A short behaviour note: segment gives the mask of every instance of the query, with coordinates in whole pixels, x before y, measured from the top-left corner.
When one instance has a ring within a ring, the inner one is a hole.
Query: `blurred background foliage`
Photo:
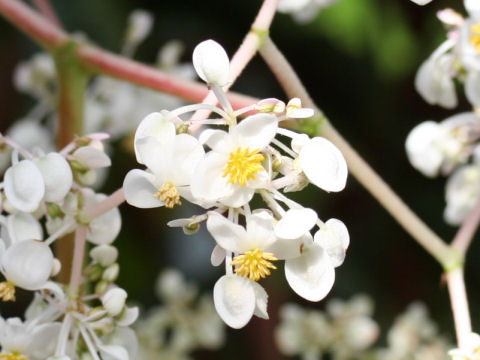
[[[415,124],[428,119],[439,121],[452,114],[469,110],[464,100],[457,110],[448,111],[426,104],[414,90],[413,81],[417,68],[446,36],[435,11],[453,6],[462,13],[461,2],[438,0],[425,7],[419,7],[407,0],[341,0],[338,4],[321,12],[311,24],[297,24],[289,15],[277,14],[270,35],[296,69],[312,96],[338,129],[398,193],[440,236],[449,241],[457,230],[442,221],[445,179],[426,179],[409,165],[404,150],[405,137]],[[385,330],[413,299],[427,303],[442,332],[454,339],[453,326],[446,287],[442,279],[440,266],[416,244],[357,182],[351,175],[346,190],[337,194],[328,194],[312,187],[295,196],[305,205],[315,208],[323,220],[333,217],[343,220],[350,231],[351,243],[344,265],[337,269],[335,286],[327,298],[348,298],[357,293],[367,293],[374,297],[376,306],[375,317]],[[120,50],[127,17],[133,9],[142,8],[153,12],[156,19],[153,32],[137,52],[136,59],[153,64],[159,48],[171,39],[178,39],[186,45],[183,61],[188,62],[195,44],[211,37],[224,46],[229,54],[233,54],[247,32],[261,2],[257,0],[238,1],[194,0],[163,1],[143,0],[51,0],[68,32],[82,32],[100,46],[115,52]],[[128,289],[129,297],[147,307],[156,302],[152,288],[158,272],[167,267],[178,267],[189,280],[196,282],[209,293],[224,268],[215,269],[210,264],[210,252],[215,243],[204,230],[188,238],[178,229],[170,229],[165,225],[168,220],[201,211],[192,208],[143,210],[121,205],[124,227],[116,243],[120,250],[121,273],[118,283]],[[312,304],[302,300],[290,290],[281,269],[262,282],[269,294],[270,322],[255,318],[241,331],[229,331],[226,346],[218,353],[198,352],[193,357],[200,359],[274,359],[281,358],[273,343],[273,330],[278,320],[278,308],[287,301],[321,309],[325,303]],[[37,46],[5,21],[0,20],[0,102],[0,131],[5,131],[10,124],[27,113],[33,100],[13,90],[12,75],[16,64],[40,50]],[[283,93],[261,59],[255,58],[232,89],[258,97],[276,97],[285,100]],[[466,271],[474,328],[480,327],[480,275],[480,244],[476,241],[468,254]],[[102,191],[108,193],[121,186],[126,171],[137,166],[133,157],[118,143],[114,154],[111,174]]]

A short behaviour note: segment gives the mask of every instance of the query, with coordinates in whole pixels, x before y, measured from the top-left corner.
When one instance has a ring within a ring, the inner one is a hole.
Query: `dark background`
[[[415,124],[428,119],[440,120],[455,113],[470,110],[460,89],[461,105],[452,112],[426,104],[414,90],[413,81],[416,69],[443,40],[445,33],[434,13],[450,5],[465,13],[458,2],[436,0],[428,6],[420,7],[406,0],[341,0],[340,4],[322,12],[311,24],[299,25],[286,15],[278,14],[271,29],[271,36],[293,65],[314,99],[344,136],[418,214],[443,238],[449,241],[457,230],[442,221],[445,179],[427,179],[409,165],[404,150],[405,137]],[[311,186],[294,198],[316,209],[322,219],[335,217],[344,221],[350,231],[351,243],[345,263],[336,272],[337,281],[327,299],[335,297],[346,299],[360,292],[374,296],[376,306],[375,317],[384,330],[414,299],[427,303],[442,332],[454,340],[453,325],[446,286],[441,279],[441,268],[377,203],[350,175],[346,190],[337,194],[328,194]],[[137,7],[152,11],[157,16],[153,32],[138,51],[136,58],[145,62],[154,62],[158,48],[171,39],[180,39],[187,49],[183,61],[189,61],[195,44],[208,38],[216,39],[232,55],[246,34],[261,3],[257,0],[238,1],[188,0],[169,1],[127,0],[58,0],[52,1],[67,31],[83,31],[101,47],[119,52],[128,13]],[[210,252],[215,242],[204,231],[188,238],[178,229],[168,229],[167,220],[197,211],[188,209],[181,215],[178,211],[137,209],[122,204],[123,230],[115,244],[119,247],[121,271],[118,283],[128,290],[130,299],[140,300],[148,307],[156,302],[152,287],[158,272],[169,265],[180,268],[187,278],[200,284],[205,291],[211,291],[223,268],[215,269],[210,264]],[[278,271],[262,283],[269,293],[270,322],[255,318],[241,331],[230,331],[225,348],[216,353],[199,352],[194,358],[267,359],[281,358],[273,345],[272,334],[278,318],[278,307],[289,301],[320,309],[324,308],[324,301],[317,304],[308,303],[295,295],[286,282],[282,271]],[[32,99],[18,93],[12,86],[12,72],[16,64],[39,50],[36,44],[0,18],[0,132],[29,111],[33,103]],[[254,58],[232,90],[255,96],[284,98],[282,91],[260,58]],[[479,244],[474,241],[467,258],[466,275],[474,328],[479,327]],[[103,191],[108,194],[120,186],[127,171],[137,166],[133,158],[119,146],[114,156],[112,174]]]

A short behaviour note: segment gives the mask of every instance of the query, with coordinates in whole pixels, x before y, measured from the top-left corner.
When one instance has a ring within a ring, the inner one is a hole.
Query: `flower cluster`
[[[225,326],[216,313],[210,296],[203,295],[198,299],[198,290],[194,284],[187,283],[179,272],[172,269],[162,271],[157,281],[156,291],[161,304],[151,309],[141,318],[136,323],[134,327],[138,337],[139,343],[138,359],[144,360],[165,359],[178,360],[188,358],[189,353],[197,349],[216,350],[225,342]]]
[[[313,138],[278,127],[282,121],[289,118],[311,117],[314,111],[302,107],[299,99],[293,99],[286,104],[276,99],[266,99],[246,108],[234,110],[221,87],[229,82],[229,59],[223,48],[211,39],[196,46],[193,56],[193,64],[200,78],[206,81],[217,97],[220,107],[204,104],[189,105],[175,110],[152,113],[143,120],[136,131],[134,145],[137,161],[146,166],[147,170],[133,169],[125,177],[123,188],[127,202],[139,208],[165,207],[172,208],[187,200],[207,210],[189,218],[170,221],[169,226],[181,226],[187,234],[195,232],[203,220],[216,243],[210,260],[215,267],[225,262],[226,274],[217,281],[214,288],[215,306],[221,318],[231,327],[240,328],[247,324],[252,315],[267,318],[267,294],[258,281],[271,274],[279,260],[285,260],[285,276],[292,289],[307,300],[318,301],[327,295],[334,283],[335,267],[342,265],[349,242],[349,234],[344,224],[336,218],[323,222],[312,209],[305,208],[287,197],[284,193],[302,190],[309,182],[326,191],[341,191],[345,186],[347,174],[346,162],[338,149],[329,141],[320,137]],[[184,114],[199,110],[211,112],[215,116],[202,120],[181,119]],[[252,209],[250,205],[257,193],[268,207]],[[212,124],[195,136],[192,129]],[[276,138],[290,139],[290,145]],[[315,226],[319,227],[312,236],[311,231]]]
[[[451,116],[439,123],[432,121],[422,122],[411,131],[406,141],[407,154],[412,165],[426,176],[449,175],[446,187],[446,206],[443,217],[449,224],[456,225],[461,224],[474,205],[480,193],[480,183],[478,179],[480,168],[478,159],[480,131],[480,118],[478,114],[478,108],[480,104],[480,87],[478,86],[480,77],[480,9],[476,1],[465,0],[464,4],[469,16],[465,18],[451,9],[439,11],[438,16],[448,29],[447,38],[419,68],[415,81],[415,87],[425,100],[432,105],[436,104],[449,109],[458,105],[454,80],[464,83],[465,95],[473,108],[473,112],[465,112]]]

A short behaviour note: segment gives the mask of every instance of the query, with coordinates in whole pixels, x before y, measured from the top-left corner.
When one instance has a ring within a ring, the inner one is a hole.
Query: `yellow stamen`
[[[153,196],[158,199],[165,203],[165,207],[169,208],[173,208],[176,205],[181,205],[180,197],[178,191],[175,186],[171,183],[166,183],[161,186],[161,187]]]
[[[273,253],[264,253],[258,248],[247,252],[242,255],[237,256],[233,259],[232,264],[233,266],[237,266],[234,271],[239,275],[254,281],[258,281],[260,278],[264,278],[271,274],[270,269],[276,269],[276,266],[271,263],[271,261],[276,261],[278,260]]]
[[[11,354],[1,353],[0,355],[0,359],[3,360],[27,360],[29,359],[25,356],[20,354]]]
[[[475,49],[479,54],[480,52],[480,22],[478,22],[469,28],[472,34],[470,36],[470,43]]]
[[[10,301],[14,301],[16,300],[15,295],[15,288],[14,284],[8,281],[3,281],[5,282],[0,282],[0,299],[5,302]]]
[[[238,183],[241,186],[245,186],[248,180],[255,180],[255,174],[263,169],[261,163],[264,159],[263,155],[258,153],[259,149],[250,150],[248,147],[244,148],[239,147],[234,151],[230,153],[230,157],[223,170],[222,177],[228,177],[228,182],[232,184]]]

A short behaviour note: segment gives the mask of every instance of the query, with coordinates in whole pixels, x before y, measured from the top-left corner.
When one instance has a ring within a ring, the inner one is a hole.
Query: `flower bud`
[[[105,245],[99,245],[94,247],[90,252],[90,257],[102,266],[107,267],[113,264],[117,259],[118,255],[118,251],[114,246],[103,244]]]
[[[102,279],[106,281],[112,282],[116,280],[118,276],[119,272],[119,267],[118,263],[115,263],[111,265],[103,272]]]
[[[103,280],[102,280],[98,282],[95,287],[95,293],[99,295],[100,295],[106,292],[109,286],[110,286],[110,282]]]
[[[88,266],[86,270],[86,276],[88,280],[93,281],[97,281],[101,279],[103,274],[104,269],[98,264],[92,264]]]
[[[124,308],[126,299],[128,295],[124,289],[120,288],[114,288],[109,290],[102,296],[101,300],[104,307],[110,316],[115,316],[120,314]]]
[[[211,85],[224,86],[228,83],[229,77],[229,58],[222,46],[213,40],[206,40],[197,45],[193,53],[193,65],[199,77],[207,83]]]

